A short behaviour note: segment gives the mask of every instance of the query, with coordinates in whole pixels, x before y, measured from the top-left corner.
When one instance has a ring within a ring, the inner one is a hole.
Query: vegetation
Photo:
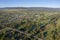
[[[33,9],[35,10],[31,9],[2,9],[4,10],[0,10],[0,40],[60,40],[60,12],[58,11],[54,11],[48,10],[50,11],[43,10],[39,10]]]

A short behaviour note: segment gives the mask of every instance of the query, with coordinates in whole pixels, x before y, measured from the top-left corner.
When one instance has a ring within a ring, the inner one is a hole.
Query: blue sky
[[[60,8],[60,0],[0,0],[0,7],[51,7],[56,8]]]

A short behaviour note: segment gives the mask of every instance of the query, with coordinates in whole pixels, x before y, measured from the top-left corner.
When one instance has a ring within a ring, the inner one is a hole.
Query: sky
[[[56,8],[60,8],[60,0],[0,0],[0,7],[51,7]]]

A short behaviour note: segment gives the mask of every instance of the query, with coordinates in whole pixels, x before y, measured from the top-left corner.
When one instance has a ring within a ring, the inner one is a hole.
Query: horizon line
[[[37,6],[19,6],[22,7],[28,8],[35,7]],[[60,7],[40,7],[43,8],[60,8]],[[11,8],[14,7],[20,7],[18,6],[10,6]],[[10,8],[8,7],[0,7],[1,8]],[[39,7],[38,5],[37,9]]]

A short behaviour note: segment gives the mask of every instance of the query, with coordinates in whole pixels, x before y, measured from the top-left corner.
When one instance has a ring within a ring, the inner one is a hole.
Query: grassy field
[[[58,11],[50,11],[52,10],[48,11],[44,10],[39,10],[33,9],[35,10],[29,9],[3,9],[5,10],[0,10],[0,40],[60,40],[60,12]]]

